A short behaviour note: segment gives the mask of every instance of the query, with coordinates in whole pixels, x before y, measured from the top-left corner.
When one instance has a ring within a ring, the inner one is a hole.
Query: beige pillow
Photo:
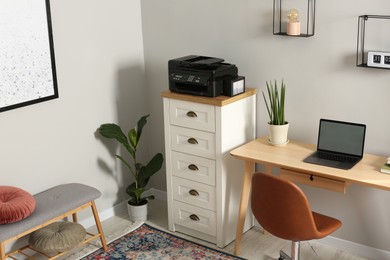
[[[81,243],[84,239],[86,235],[86,231],[84,227],[79,223],[63,221],[64,222],[55,222],[32,233],[29,238],[29,244],[32,249],[48,254],[67,251],[75,247]]]

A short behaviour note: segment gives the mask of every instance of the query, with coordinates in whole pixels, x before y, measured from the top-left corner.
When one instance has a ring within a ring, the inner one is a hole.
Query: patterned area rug
[[[180,260],[205,259],[211,260],[238,259],[244,259],[215,250],[165,232],[157,229],[146,224],[144,224],[135,230],[127,234],[108,244],[108,250],[105,252],[102,248],[81,259],[84,260],[113,260],[136,259],[142,260],[157,259],[176,259]]]

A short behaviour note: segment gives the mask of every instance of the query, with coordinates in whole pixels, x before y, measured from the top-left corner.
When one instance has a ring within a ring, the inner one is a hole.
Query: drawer
[[[173,199],[189,204],[211,210],[216,211],[216,191],[215,187],[192,181],[176,177],[173,177],[172,179]]]
[[[175,176],[202,183],[207,184],[213,186],[215,185],[215,162],[216,161],[200,157],[172,151],[171,157],[172,173]]]
[[[215,106],[191,102],[172,99],[170,101],[170,124],[187,127],[204,131],[215,132]]]
[[[174,223],[199,232],[202,232],[209,235],[214,236],[216,235],[216,213],[212,211],[207,210],[176,201],[174,201],[173,206],[173,213]]]
[[[203,157],[211,159],[215,159],[215,134],[208,132],[201,131],[192,129],[174,126],[171,126],[171,145],[173,150]]]
[[[280,177],[287,180],[319,188],[327,189],[333,191],[344,193],[346,193],[346,182],[322,177],[311,174],[294,171],[285,169],[280,169]]]

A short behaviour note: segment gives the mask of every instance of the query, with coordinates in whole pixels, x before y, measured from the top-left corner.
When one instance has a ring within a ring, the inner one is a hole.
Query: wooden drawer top
[[[236,96],[230,97],[221,95],[217,97],[211,98],[213,97],[208,97],[192,95],[173,92],[172,92],[168,90],[161,93],[161,96],[166,98],[177,99],[187,101],[200,103],[218,106],[224,106],[239,100],[256,94],[257,93],[257,89],[251,88],[246,88],[245,92]]]

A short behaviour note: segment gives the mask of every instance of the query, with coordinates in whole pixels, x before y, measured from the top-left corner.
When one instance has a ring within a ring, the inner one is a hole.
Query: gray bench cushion
[[[3,241],[44,223],[69,211],[83,205],[88,202],[95,200],[101,196],[101,192],[94,188],[83,184],[75,183],[71,183],[69,184],[63,184],[37,194],[34,197],[36,201],[36,207],[34,212],[27,218],[18,222],[4,225],[0,225],[0,241]]]

